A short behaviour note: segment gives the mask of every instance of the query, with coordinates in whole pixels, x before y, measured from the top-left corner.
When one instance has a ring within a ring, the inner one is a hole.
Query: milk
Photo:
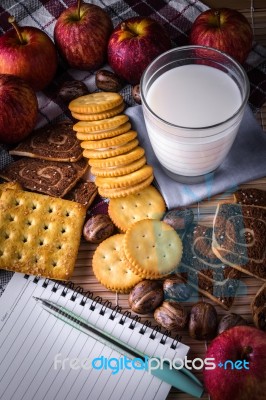
[[[193,177],[205,174],[214,170],[221,164],[228,153],[235,139],[244,113],[242,88],[238,86],[228,73],[209,65],[188,63],[188,65],[175,66],[167,70],[163,68],[159,69],[160,73],[154,74],[154,66],[150,66],[152,72],[146,72],[147,79],[144,74],[142,93],[143,112],[148,133],[154,151],[159,161],[168,173]],[[241,79],[237,77],[237,82]]]
[[[149,89],[147,95],[147,102],[151,109],[161,118],[171,123],[179,126],[196,128],[210,126],[224,121],[231,117],[238,109],[242,103],[241,94],[235,82],[226,74],[218,69],[208,66],[192,64],[176,67],[166,72],[155,80]]]

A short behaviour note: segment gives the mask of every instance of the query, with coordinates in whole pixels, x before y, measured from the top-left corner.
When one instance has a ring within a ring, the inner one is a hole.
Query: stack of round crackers
[[[165,204],[163,199],[159,192],[153,186],[149,186],[141,191],[123,198],[116,198],[110,200],[108,212],[110,217],[122,233],[113,236],[107,239],[98,246],[93,256],[92,265],[95,276],[108,289],[122,293],[126,293],[139,282],[144,279],[156,279],[164,277],[172,272],[176,269],[180,262],[182,254],[182,242],[175,230],[169,225],[160,220],[165,212]]]
[[[99,92],[82,96],[70,102],[69,107],[73,117],[79,120],[73,127],[79,140],[83,149],[83,156],[88,159],[91,167],[91,171],[96,177],[95,183],[98,187],[98,191],[103,197],[114,198],[122,197],[137,192],[150,185],[153,179],[153,168],[146,164],[145,151],[139,144],[136,131],[131,130],[131,126],[128,116],[121,114],[124,108],[123,98],[120,94],[111,92]]]

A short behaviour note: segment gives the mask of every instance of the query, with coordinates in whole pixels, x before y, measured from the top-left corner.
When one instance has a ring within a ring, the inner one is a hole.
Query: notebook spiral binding
[[[159,332],[162,336],[160,342],[161,344],[165,345],[167,338],[173,339],[172,340],[170,347],[175,350],[178,344],[182,340],[182,336],[177,334],[174,338],[171,338],[171,333],[168,329],[161,333],[161,327],[158,325],[152,327],[151,322],[147,320],[143,322],[141,318],[137,315],[131,317],[131,312],[127,310],[122,313],[122,308],[118,305],[113,307],[111,302],[108,300],[103,301],[103,299],[99,296],[94,296],[93,292],[89,291],[85,292],[83,288],[79,286],[75,287],[74,283],[70,281],[66,282],[59,282],[46,278],[43,283],[41,287],[47,288],[50,282],[54,283],[51,289],[52,292],[57,292],[59,287],[63,286],[60,296],[65,297],[69,290],[73,292],[70,300],[75,302],[78,295],[83,295],[79,305],[85,306],[88,299],[93,300],[90,306],[90,310],[94,311],[97,304],[101,304],[100,315],[104,315],[107,308],[112,310],[109,319],[114,320],[117,314],[121,314],[121,317],[118,323],[122,325],[125,323],[128,318],[132,320],[128,328],[134,330],[137,323],[142,323],[139,333],[143,335],[145,334],[148,328],[152,328],[152,331],[149,337],[153,341]],[[42,277],[36,276],[32,281],[37,284]],[[25,274],[23,278],[28,279],[30,275]]]

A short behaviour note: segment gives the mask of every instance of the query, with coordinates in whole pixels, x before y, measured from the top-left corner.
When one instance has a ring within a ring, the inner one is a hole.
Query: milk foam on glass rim
[[[145,122],[150,140],[154,151],[160,163],[167,173],[178,180],[178,176],[197,177],[213,171],[221,164],[228,153],[235,139],[249,95],[249,83],[245,72],[241,65],[224,53],[211,48],[199,46],[186,46],[173,49],[157,57],[146,69],[141,80],[141,95]]]

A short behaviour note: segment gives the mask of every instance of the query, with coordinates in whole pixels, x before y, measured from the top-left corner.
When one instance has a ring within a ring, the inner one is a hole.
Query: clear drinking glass
[[[184,46],[167,51],[158,57],[146,68],[141,79],[140,87],[144,117],[150,141],[154,151],[160,163],[168,174],[178,181],[180,177],[198,177],[213,171],[222,163],[229,151],[235,139],[249,95],[249,82],[243,67],[231,57],[224,53],[212,48],[201,46]]]

